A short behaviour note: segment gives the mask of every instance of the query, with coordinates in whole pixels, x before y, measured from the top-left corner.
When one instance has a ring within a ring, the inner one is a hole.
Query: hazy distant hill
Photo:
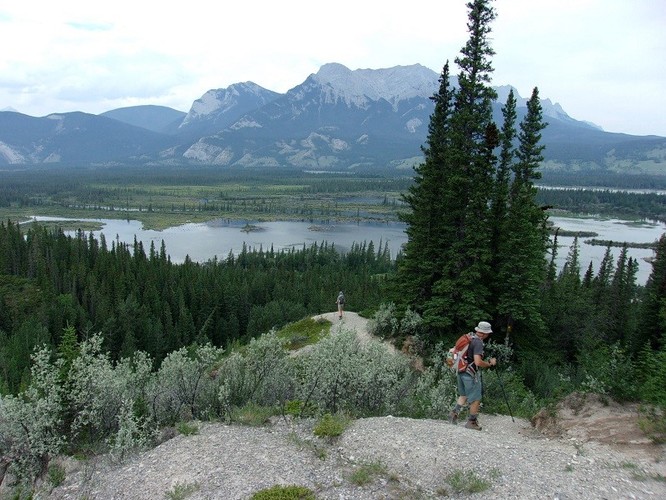
[[[78,112],[49,115],[45,117],[37,118],[13,112],[0,112],[0,164],[76,163],[96,163],[125,160],[129,158],[152,158],[171,144],[169,136],[119,122],[110,118]]]
[[[36,118],[9,112],[0,112],[0,164],[21,164],[82,161],[97,163],[116,161],[151,164],[198,164],[243,167],[267,166],[323,170],[350,170],[369,169],[404,173],[419,160],[433,106],[430,97],[437,91],[439,74],[421,65],[399,66],[391,68],[351,70],[341,64],[327,64],[283,95],[248,82],[234,84],[224,89],[210,89],[193,103],[188,113],[159,106],[139,106],[111,110],[99,116],[72,113]],[[666,173],[666,138],[609,133],[588,122],[572,119],[561,106],[545,98],[542,102],[545,120],[550,124],[543,133],[547,169],[616,171]],[[496,120],[501,123],[501,106],[511,86],[497,87],[499,99],[495,107]],[[518,119],[525,114],[525,98],[518,96]]]
[[[101,114],[100,116],[104,116],[132,125],[150,130],[154,132],[171,134],[175,133],[186,115],[186,113],[164,106],[146,105],[142,105],[111,110]]]

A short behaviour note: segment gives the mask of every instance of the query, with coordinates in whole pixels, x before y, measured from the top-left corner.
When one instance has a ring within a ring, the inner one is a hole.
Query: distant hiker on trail
[[[338,307],[338,311],[339,319],[342,319],[344,307],[345,299],[344,295],[342,291],[340,291],[338,296],[336,300],[336,303]]]
[[[457,424],[458,417],[465,404],[469,403],[469,415],[465,427],[469,429],[479,430],[483,429],[479,425],[477,419],[479,413],[482,396],[482,380],[479,371],[482,368],[489,368],[497,364],[496,358],[491,358],[487,361],[483,360],[484,350],[484,341],[489,337],[492,332],[490,323],[481,320],[475,328],[475,332],[466,335],[471,335],[471,339],[466,354],[469,363],[465,371],[457,374],[458,397],[456,405],[449,415],[449,422],[453,424]]]

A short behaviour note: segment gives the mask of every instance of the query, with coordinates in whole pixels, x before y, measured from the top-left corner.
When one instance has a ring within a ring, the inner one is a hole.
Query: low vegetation
[[[165,493],[165,498],[168,500],[184,500],[196,492],[200,489],[200,485],[195,482],[190,483],[176,483],[170,490]]]
[[[375,478],[387,475],[387,467],[381,462],[378,461],[374,462],[361,463],[355,467],[349,478],[350,482],[358,486],[363,486],[373,482]]]
[[[315,344],[325,337],[330,332],[330,323],[326,320],[315,320],[311,318],[306,318],[287,325],[278,332],[278,336],[286,340],[288,349],[293,350],[297,350],[307,345]]]
[[[272,487],[255,493],[251,496],[251,500],[315,500],[315,495],[309,488],[295,485],[284,486],[280,485],[277,485]]]
[[[459,494],[467,494],[480,493],[489,489],[492,486],[490,480],[484,478],[472,470],[465,470],[459,469],[447,474],[446,481],[451,487],[454,493]]]
[[[351,421],[348,416],[339,414],[333,415],[329,413],[326,413],[319,419],[312,432],[318,437],[327,438],[334,438],[342,435],[345,430],[349,425]]]

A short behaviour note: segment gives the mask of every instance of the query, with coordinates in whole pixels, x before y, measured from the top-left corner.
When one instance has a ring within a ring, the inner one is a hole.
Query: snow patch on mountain
[[[439,75],[433,71],[419,64],[382,69],[363,69],[351,70],[343,65],[336,63],[330,63],[322,66],[318,72],[311,77],[327,90],[327,100],[332,103],[343,101],[349,106],[364,108],[369,101],[387,100],[396,110],[400,102],[415,97],[430,97],[438,86]]]
[[[416,133],[423,123],[421,119],[415,118],[409,120],[408,121],[405,126],[407,130],[411,133]]]
[[[278,161],[275,158],[267,156],[254,156],[250,153],[246,153],[235,163],[238,165],[244,167],[279,167],[280,165]]]
[[[45,159],[44,157],[43,163],[58,163],[62,161],[62,158],[60,154],[54,152],[49,154]]]
[[[65,117],[62,115],[56,114],[52,114],[45,117],[50,120],[56,121],[58,122],[54,131],[55,133],[59,133],[64,131],[65,127]]]
[[[245,128],[262,128],[263,126],[255,120],[247,116],[242,118],[231,126],[230,128],[234,130]]]
[[[3,142],[0,142],[0,157],[4,158],[8,164],[19,164],[26,163],[26,158],[9,145]]]
[[[204,162],[208,162],[224,153],[224,149],[218,146],[213,145],[200,140],[185,151],[183,155],[185,158]]]

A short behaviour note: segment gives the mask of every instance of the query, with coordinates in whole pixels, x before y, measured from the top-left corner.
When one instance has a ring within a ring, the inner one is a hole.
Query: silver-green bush
[[[400,327],[400,324],[396,316],[396,307],[393,302],[381,304],[374,317],[369,323],[368,328],[370,333],[375,336],[381,338],[387,338],[395,336],[398,332]]]
[[[147,384],[150,379],[151,361],[145,353],[137,352],[132,359],[124,359],[114,366],[107,353],[102,352],[103,339],[99,333],[81,343],[79,356],[73,360],[67,378],[67,399],[68,409],[74,416],[71,426],[72,439],[84,433],[91,442],[103,439],[117,432],[119,428],[120,411],[124,401],[136,401],[144,397]]]
[[[362,345],[355,332],[343,330],[323,340],[310,351],[298,358],[298,399],[318,406],[321,410],[333,413],[343,411],[363,415],[376,415],[394,411],[409,389],[411,378],[411,372],[408,359],[400,353],[392,352],[384,345],[375,341]]]
[[[50,459],[61,451],[66,441],[62,434],[63,414],[63,389],[60,383],[60,365],[50,362],[51,351],[45,347],[36,351],[32,357],[31,382],[28,388],[18,396],[7,396],[0,399],[0,454],[9,458],[11,471],[22,480],[31,479],[45,472]]]
[[[288,354],[284,346],[286,341],[277,337],[276,333],[272,331],[262,336],[253,340],[241,351],[234,352],[222,362],[217,374],[220,381],[218,397],[224,412],[228,415],[232,407],[240,407],[250,403],[266,406],[271,406],[284,401],[292,396],[294,392],[294,381],[291,366],[288,359]]]
[[[148,396],[149,408],[156,421],[161,424],[174,425],[177,421],[188,420],[192,418],[205,419],[219,412],[218,393],[220,382],[215,373],[215,368],[221,361],[224,350],[208,344],[201,346],[192,346],[188,348],[182,348],[169,354],[164,360],[148,388]]]

